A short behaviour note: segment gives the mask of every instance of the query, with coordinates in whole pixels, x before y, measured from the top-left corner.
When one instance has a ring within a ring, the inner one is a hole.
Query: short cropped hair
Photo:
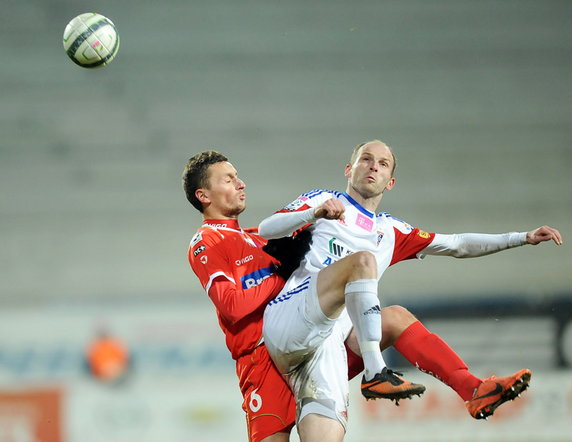
[[[386,145],[391,153],[394,162],[391,173],[391,176],[394,176],[397,164],[397,159],[393,150],[390,146],[383,142],[379,140],[370,140],[372,141],[363,142],[354,147],[353,151],[352,152],[350,160],[350,164],[354,165],[353,164],[359,154],[360,149],[365,145],[370,143],[373,142],[378,142],[383,144]]]
[[[196,190],[200,188],[209,188],[208,175],[208,169],[210,165],[228,161],[227,157],[220,153],[212,150],[208,150],[195,155],[189,159],[185,167],[182,177],[182,185],[186,195],[187,200],[198,210],[203,213],[204,209],[203,205],[197,198],[195,194]]]

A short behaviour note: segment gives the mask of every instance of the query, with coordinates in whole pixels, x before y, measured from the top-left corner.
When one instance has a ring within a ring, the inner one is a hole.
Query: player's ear
[[[392,177],[389,181],[385,188],[385,190],[390,190],[394,187],[396,179],[394,178],[396,177]]]
[[[351,176],[352,165],[347,163],[344,169],[344,175],[346,178],[350,178]]]
[[[201,203],[205,204],[210,202],[210,200],[208,197],[207,193],[204,189],[200,188],[195,191],[195,195],[196,197]]]

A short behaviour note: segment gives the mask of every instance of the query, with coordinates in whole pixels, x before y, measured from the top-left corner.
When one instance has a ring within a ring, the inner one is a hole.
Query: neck
[[[354,188],[349,185],[346,190],[346,193],[350,196],[363,207],[371,212],[375,213],[377,208],[382,200],[383,193],[380,194],[373,197],[364,196],[356,191]]]
[[[206,219],[228,220],[238,220],[238,214],[226,215],[218,211],[211,210],[205,209],[203,212],[203,219],[208,220]]]

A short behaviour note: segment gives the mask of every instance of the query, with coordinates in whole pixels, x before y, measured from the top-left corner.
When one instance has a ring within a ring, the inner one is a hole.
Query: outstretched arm
[[[316,207],[312,207],[304,210],[289,212],[278,212],[267,218],[262,221],[259,226],[259,234],[266,239],[274,239],[289,236],[295,231],[308,224],[313,224],[316,220],[321,218],[328,219],[343,219],[343,214],[345,209],[342,203],[336,198],[331,198]]]
[[[557,230],[547,226],[543,226],[529,232],[513,232],[501,234],[491,234],[469,233],[447,235],[441,234],[436,234],[434,240],[420,254],[451,256],[459,258],[477,257],[495,253],[510,248],[521,246],[527,244],[531,244],[535,245],[541,242],[552,240],[558,245],[562,245],[562,239],[560,234]]]

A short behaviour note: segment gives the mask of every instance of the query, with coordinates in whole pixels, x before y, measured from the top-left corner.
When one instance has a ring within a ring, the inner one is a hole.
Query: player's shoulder
[[[278,212],[290,212],[300,210],[305,208],[310,207],[316,206],[329,199],[335,197],[339,197],[342,193],[334,191],[323,189],[314,189],[307,192],[300,194],[295,200],[288,204],[281,210]]]
[[[300,197],[311,198],[320,197],[318,196],[329,198],[334,197],[339,198],[342,194],[342,192],[337,191],[333,190],[323,189],[314,189],[300,195]]]
[[[339,198],[344,194],[338,191],[325,189],[314,189],[300,195],[295,202],[300,202],[302,203],[311,202],[312,205],[319,204],[323,202],[332,198]]]
[[[405,221],[401,219],[394,216],[387,212],[379,212],[376,217],[378,225],[379,224],[393,227],[404,233],[409,233],[414,230],[414,227]]]
[[[203,226],[197,230],[193,236],[190,243],[191,248],[200,243],[207,243],[212,244],[220,242],[224,239],[224,234],[215,227],[211,226]]]

